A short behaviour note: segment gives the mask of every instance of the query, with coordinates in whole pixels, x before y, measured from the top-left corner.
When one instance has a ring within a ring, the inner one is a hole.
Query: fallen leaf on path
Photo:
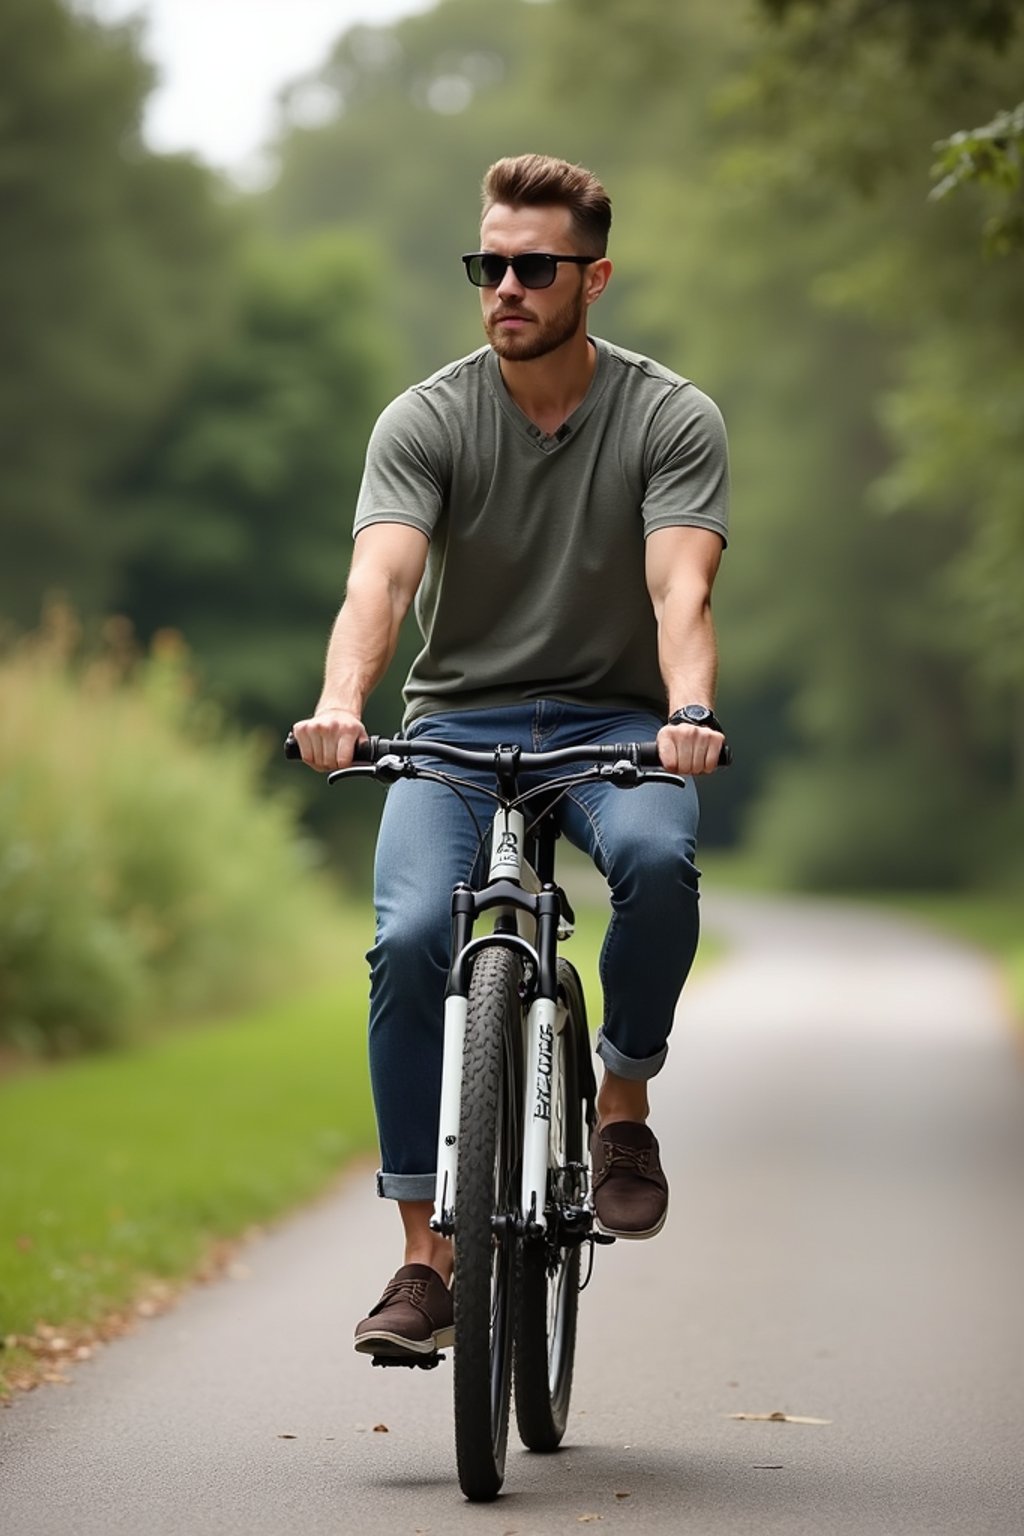
[[[388,1433],[389,1429],[387,1425],[383,1423],[378,1423],[373,1426],[373,1433]]]
[[[292,1433],[281,1433],[276,1437],[285,1440],[291,1440],[298,1439],[296,1435]]]
[[[615,1491],[613,1496],[617,1499],[625,1499],[630,1497],[631,1493],[628,1491]]]
[[[753,1464],[753,1469],[768,1470],[779,1470],[783,1469],[783,1464]]]
[[[732,1413],[725,1416],[735,1420],[747,1420],[794,1423],[813,1425],[830,1425],[833,1420],[806,1416],[792,1415],[777,1410],[769,1413],[758,1413],[744,1412]]]

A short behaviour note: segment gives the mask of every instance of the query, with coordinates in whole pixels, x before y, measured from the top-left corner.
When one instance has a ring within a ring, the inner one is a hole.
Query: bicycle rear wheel
[[[558,995],[569,1016],[554,1043],[546,1234],[541,1238],[523,1241],[519,1250],[515,1352],[515,1403],[519,1436],[529,1449],[541,1452],[555,1451],[565,1434],[573,1377],[579,1292],[580,1244],[561,1241],[559,1212],[583,1202],[584,1121],[583,1102],[586,1093],[593,1102],[593,1075],[582,987],[575,971],[566,961],[558,960]]]
[[[504,1478],[512,1373],[513,1299],[519,1182],[522,1058],[521,961],[511,950],[496,945],[482,950],[475,961],[470,984],[463,1067],[454,1235],[454,1399],[456,1456],[460,1486],[469,1500],[488,1500],[496,1497]]]

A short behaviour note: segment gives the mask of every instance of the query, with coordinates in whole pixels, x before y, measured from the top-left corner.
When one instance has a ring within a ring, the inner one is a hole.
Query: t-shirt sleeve
[[[673,390],[656,410],[648,429],[645,451],[646,480],[643,507],[645,537],[656,529],[674,526],[695,526],[716,532],[727,543],[728,525],[729,480],[727,438],[723,419],[716,404],[693,385]]]
[[[450,450],[447,435],[434,410],[412,389],[392,401],[379,416],[369,440],[354,522],[354,534],[373,523],[394,522],[414,526],[430,537],[442,512],[450,483]]]

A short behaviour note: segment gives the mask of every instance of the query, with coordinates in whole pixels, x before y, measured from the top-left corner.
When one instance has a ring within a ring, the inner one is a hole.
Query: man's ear
[[[602,258],[586,268],[587,279],[585,295],[588,305],[600,297],[610,280],[613,270],[612,262],[606,258]]]

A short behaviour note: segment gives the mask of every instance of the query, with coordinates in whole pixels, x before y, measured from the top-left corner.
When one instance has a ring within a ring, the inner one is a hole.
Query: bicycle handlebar
[[[640,768],[659,769],[661,764],[656,742],[595,744],[533,752],[519,751],[516,758],[517,768],[522,771],[537,771],[569,763],[630,761]],[[357,743],[353,759],[355,764],[374,764],[387,755],[400,757],[433,756],[456,766],[493,768],[496,760],[495,750],[471,750],[424,738],[413,740],[372,736],[367,740]],[[284,745],[285,758],[301,759],[301,752],[293,734],[289,732]],[[732,762],[731,748],[724,744],[718,767],[727,768]]]

